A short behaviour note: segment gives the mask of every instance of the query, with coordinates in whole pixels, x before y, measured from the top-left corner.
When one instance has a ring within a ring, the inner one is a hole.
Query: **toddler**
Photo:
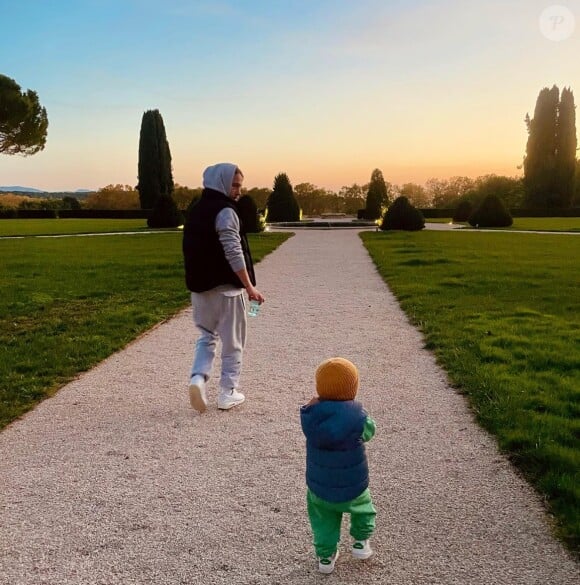
[[[336,356],[321,363],[316,372],[316,387],[317,395],[301,408],[301,425],[306,438],[307,459],[306,464],[307,506],[320,573],[332,574],[337,558],[343,512],[350,514],[350,534],[354,540],[350,550],[356,559],[368,559],[373,553],[368,540],[374,532],[376,511],[373,505],[368,487],[369,475],[364,443],[371,439],[375,432],[375,423],[355,398],[359,387],[358,369],[348,360]]]

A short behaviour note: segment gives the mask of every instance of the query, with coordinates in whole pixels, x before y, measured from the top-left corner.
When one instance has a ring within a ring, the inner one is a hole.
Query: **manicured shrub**
[[[300,221],[300,209],[294,194],[292,186],[288,177],[285,173],[281,173],[275,177],[273,190],[268,199],[267,205],[268,211],[268,221],[273,222]]]
[[[502,201],[497,195],[491,194],[486,197],[471,215],[468,220],[470,225],[474,227],[508,227],[512,225],[513,221],[512,217]]]
[[[238,213],[242,222],[242,226],[246,233],[257,233],[263,231],[263,228],[258,211],[257,206],[252,197],[248,195],[243,195],[237,202]]]
[[[417,231],[423,229],[425,225],[424,217],[420,210],[416,209],[405,196],[399,196],[387,210],[380,225],[381,230],[396,230]]]
[[[469,218],[473,211],[473,206],[470,200],[462,199],[458,204],[453,214],[452,218],[453,222],[466,222]]]
[[[161,195],[155,204],[147,221],[148,227],[155,228],[173,228],[183,224],[184,220],[182,213],[180,212],[171,196],[167,195]]]

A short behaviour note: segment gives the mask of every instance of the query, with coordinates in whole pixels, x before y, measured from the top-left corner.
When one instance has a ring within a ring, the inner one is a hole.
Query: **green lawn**
[[[0,236],[58,235],[63,234],[96,233],[130,231],[140,231],[148,229],[145,219],[72,219],[0,219]]]
[[[427,347],[432,350],[456,387],[466,394],[477,418],[497,438],[499,445],[546,498],[559,523],[559,533],[572,549],[579,551],[580,541],[580,236],[569,235],[445,232],[424,231],[412,233],[397,232],[387,233],[365,232],[361,236],[379,270],[413,323],[424,332]]]
[[[513,225],[509,228],[499,228],[497,229],[520,230],[549,231],[569,231],[580,232],[580,217],[560,218],[516,218],[513,218]],[[424,221],[430,223],[450,223],[452,218],[429,218]],[[464,222],[456,225],[461,225],[467,228],[472,229],[468,222]]]
[[[33,238],[0,240],[0,403],[0,428],[21,415],[79,373],[90,368],[155,324],[173,315],[189,303],[189,295],[185,286],[181,250],[181,232],[166,233],[45,239]],[[250,234],[249,239],[254,259],[258,261],[289,237],[289,233]]]

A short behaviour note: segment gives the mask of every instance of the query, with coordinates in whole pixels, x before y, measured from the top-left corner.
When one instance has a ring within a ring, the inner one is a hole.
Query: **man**
[[[183,248],[187,286],[191,293],[195,324],[200,332],[196,345],[190,380],[189,391],[191,406],[202,414],[207,408],[206,384],[212,369],[218,337],[222,344],[222,368],[219,386],[218,409],[228,410],[244,402],[245,398],[238,388],[242,364],[242,356],[246,338],[246,311],[243,289],[247,292],[249,299],[264,303],[264,297],[255,287],[256,282],[251,255],[244,229],[240,222],[235,203],[240,197],[244,174],[235,164],[220,163],[207,168],[203,175],[203,189],[201,199],[192,207],[184,229]]]

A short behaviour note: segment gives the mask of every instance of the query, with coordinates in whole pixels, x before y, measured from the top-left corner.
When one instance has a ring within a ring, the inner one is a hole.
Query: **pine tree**
[[[365,215],[366,219],[377,219],[381,217],[383,207],[388,205],[389,201],[388,193],[386,184],[381,170],[376,169],[372,172],[366,199],[366,206]]]
[[[45,148],[48,124],[46,109],[40,105],[37,93],[31,90],[21,91],[21,87],[12,79],[0,74],[0,153],[9,155],[20,154],[25,156],[35,154]]]
[[[280,173],[275,177],[273,190],[268,199],[267,206],[267,218],[269,222],[299,221],[300,217],[300,209],[294,194],[292,186],[286,173]]]
[[[576,152],[577,144],[574,97],[572,91],[568,88],[564,88],[561,95],[558,113],[556,144],[556,178],[557,188],[554,194],[554,200],[548,202],[550,206],[563,208],[571,206],[575,194],[576,174]]]
[[[158,110],[148,110],[143,115],[140,133],[139,147],[138,178],[139,182],[136,188],[139,192],[140,204],[142,209],[153,209],[157,201],[161,196],[171,196],[174,187],[171,164],[171,154],[162,117]]]

